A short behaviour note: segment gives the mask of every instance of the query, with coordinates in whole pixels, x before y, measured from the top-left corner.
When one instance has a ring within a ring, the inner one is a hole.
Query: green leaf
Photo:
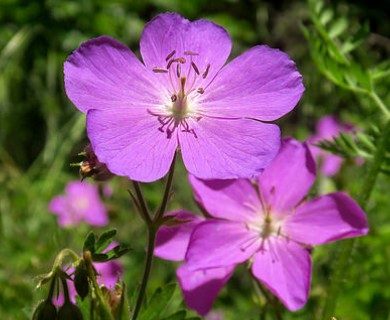
[[[162,319],[163,320],[184,320],[186,317],[186,311],[184,310],[180,310],[171,315]]]
[[[116,235],[117,231],[116,229],[111,229],[101,234],[96,242],[95,249],[97,253],[100,253],[107,248],[112,241],[112,238]]]
[[[83,315],[84,319],[90,319],[90,301],[87,299],[82,299],[77,295],[75,296],[77,305],[78,306],[80,310]]]
[[[95,247],[96,237],[94,233],[92,232],[90,232],[87,236],[84,242],[83,248],[83,252],[90,251],[93,255],[95,252]]]
[[[92,260],[95,262],[107,262],[109,257],[107,254],[103,253],[94,253],[92,256]]]
[[[333,38],[335,38],[341,35],[348,27],[348,21],[343,16],[342,18],[338,18],[330,27],[328,32],[330,37]]]
[[[172,297],[176,288],[176,284],[172,283],[165,286],[163,288],[159,287],[154,293],[150,300],[148,305],[146,309],[144,309],[140,317],[140,320],[158,320],[161,314]]]

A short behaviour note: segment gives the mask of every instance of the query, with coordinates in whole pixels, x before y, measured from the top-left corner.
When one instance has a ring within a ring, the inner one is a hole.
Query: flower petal
[[[200,222],[204,220],[203,218],[187,211],[181,210],[166,213],[165,216],[172,216],[176,217],[171,221],[179,223],[181,221],[182,223],[169,226],[164,225],[160,227],[157,233],[155,250],[154,251],[154,255],[163,259],[175,261],[179,261],[184,260],[190,237],[193,230]]]
[[[212,83],[205,91],[204,97],[202,100],[202,107],[217,115],[225,116],[254,118],[265,121],[271,121],[279,118],[293,109],[296,105],[303,94],[304,88],[302,81],[302,77],[297,70],[293,61],[284,53],[276,49],[272,49],[267,46],[256,46],[247,51],[232,61],[225,67],[221,71]]]
[[[201,87],[201,82],[205,81],[209,82],[222,67],[230,54],[232,43],[227,31],[222,27],[210,21],[204,20],[199,20],[192,22],[175,13],[165,13],[157,16],[146,25],[143,32],[140,43],[140,48],[142,57],[145,64],[149,69],[156,67],[166,67],[169,62],[165,59],[175,50],[175,55],[171,58],[184,57],[187,61],[183,67],[192,68],[190,61],[194,62],[197,67],[199,72],[203,74],[206,70],[208,63],[210,65],[206,79],[199,77],[200,83],[197,84]],[[198,55],[186,55],[185,52],[193,52]],[[189,72],[188,68],[185,72]]]
[[[188,264],[193,270],[200,269],[221,267],[225,267],[243,262],[249,259],[258,248],[260,244],[260,239],[257,232],[249,230],[244,223],[210,219],[199,224],[194,230],[191,236],[190,241],[186,255],[186,260]]]
[[[336,192],[328,195],[322,196],[305,203],[296,210],[295,214],[287,217],[283,226],[285,228],[284,232],[292,239],[306,244],[315,245],[322,244],[333,241],[367,234],[368,230],[367,219],[365,214],[355,201],[346,195],[340,192]]]
[[[182,152],[183,161],[188,171],[196,177],[204,179],[218,179],[251,178],[258,175],[272,160],[275,156],[280,146],[280,130],[276,125],[270,124],[266,124],[253,120],[240,119],[230,120],[204,117],[197,121],[190,118],[187,119],[188,125],[194,132],[179,132],[179,141]]]
[[[264,243],[264,250],[259,251],[254,257],[252,272],[254,276],[264,283],[267,288],[282,301],[282,302],[289,310],[294,311],[303,307],[307,300],[310,288],[311,270],[311,259],[308,250],[294,242],[281,238],[271,238]]]
[[[177,269],[177,275],[187,306],[195,311],[202,316],[204,316],[210,311],[217,296],[220,291],[232,275],[235,266],[231,266],[224,268],[217,268],[193,271],[185,263]]]
[[[194,189],[195,198],[208,213],[214,217],[235,221],[247,222],[257,220],[259,219],[259,215],[262,211],[261,204],[255,188],[250,181],[245,179],[229,180],[202,180],[190,175],[189,178],[193,191]]]
[[[308,147],[305,143],[301,143],[295,140],[290,138],[283,139],[282,146],[278,154],[273,161],[264,171],[259,177],[258,181],[261,194],[265,203],[271,207],[274,214],[283,214],[294,208],[308,193],[315,179],[315,171],[316,165]]]
[[[146,110],[134,110],[130,111],[125,108],[115,108],[117,109],[97,110],[92,110],[88,112],[87,119],[87,129],[88,135],[94,150],[98,158],[101,162],[105,163],[111,172],[118,175],[127,176],[133,180],[145,182],[150,182],[161,178],[167,173],[172,162],[177,145],[177,136],[175,131],[170,135],[159,130],[160,124],[155,117],[147,113]]]
[[[146,105],[161,105],[161,96],[159,93],[163,89],[156,87],[156,75],[152,72],[147,70],[132,52],[125,45],[118,41],[106,36],[102,36],[83,43],[67,60],[64,65],[65,86],[66,92],[69,98],[79,110],[86,113],[90,109],[107,109],[115,107],[138,107]]]

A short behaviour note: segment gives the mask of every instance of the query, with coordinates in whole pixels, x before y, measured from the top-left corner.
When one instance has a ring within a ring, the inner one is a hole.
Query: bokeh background
[[[56,255],[62,248],[69,247],[80,253],[85,235],[92,229],[99,233],[107,228],[92,228],[85,224],[65,229],[58,226],[56,217],[48,211],[48,202],[56,195],[64,192],[65,185],[70,181],[79,179],[78,171],[68,164],[82,160],[77,155],[87,143],[85,131],[85,118],[72,105],[65,95],[63,80],[63,64],[69,54],[85,40],[102,35],[109,35],[127,44],[134,52],[139,53],[138,43],[145,23],[158,13],[174,10],[191,20],[206,18],[224,26],[229,32],[233,40],[231,59],[256,44],[264,44],[281,49],[289,54],[303,75],[306,91],[297,108],[278,122],[284,134],[303,140],[314,132],[316,121],[323,115],[332,114],[364,130],[380,118],[369,100],[337,86],[327,80],[315,64],[300,25],[310,26],[309,4],[304,1],[210,0],[181,1],[177,0],[0,0],[0,319],[28,319],[37,301],[45,295],[46,290],[36,290],[35,276],[49,271]],[[371,228],[370,235],[357,241],[340,294],[336,315],[338,320],[390,319],[390,237],[389,176],[381,175],[367,210]],[[355,1],[332,1],[324,3],[333,13],[329,19],[343,18],[349,24],[345,34],[363,25],[371,29],[353,55],[367,67],[389,59],[390,47],[390,1]],[[110,226],[118,229],[117,240],[131,246],[132,251],[120,259],[126,270],[124,277],[130,298],[137,287],[142,271],[146,232],[130,201],[127,190],[131,186],[126,179],[118,177],[109,182],[114,194],[105,201],[110,213]],[[214,309],[221,311],[226,319],[266,319],[245,268],[241,267],[220,295]],[[283,311],[284,319],[316,319],[320,313],[329,282],[332,278],[332,263],[339,252],[337,243],[315,248],[313,254],[314,264],[311,297],[306,307],[295,313]],[[313,194],[336,190],[343,190],[354,196],[359,192],[365,166],[357,166],[352,163],[346,164],[341,173],[331,179],[320,177]],[[175,196],[169,208],[186,208],[199,212],[194,203],[183,166],[179,165],[175,178]],[[150,292],[165,283],[175,281],[175,264],[156,259],[150,285]],[[151,207],[158,205],[163,184],[157,182],[144,187]],[[385,78],[378,84],[378,91],[389,106],[389,80]],[[166,312],[173,311],[182,305],[180,293],[178,289]]]

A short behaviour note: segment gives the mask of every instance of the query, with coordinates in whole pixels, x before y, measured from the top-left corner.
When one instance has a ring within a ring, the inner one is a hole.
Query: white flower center
[[[167,64],[166,68],[154,67],[152,71],[166,77],[169,84],[168,88],[170,96],[164,110],[153,111],[149,110],[149,113],[158,117],[158,121],[162,124],[159,130],[166,133],[168,138],[170,138],[175,129],[179,127],[185,132],[189,132],[196,137],[194,130],[190,128],[187,119],[192,118],[199,121],[202,116],[197,104],[199,98],[205,91],[205,88],[196,86],[208,77],[210,69],[210,63],[202,71],[192,59],[199,54],[191,51],[185,51],[183,57],[175,57],[176,49],[167,56],[165,60]]]

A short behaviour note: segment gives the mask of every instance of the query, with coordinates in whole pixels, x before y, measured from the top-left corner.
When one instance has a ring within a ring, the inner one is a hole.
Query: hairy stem
[[[327,295],[323,312],[323,319],[327,320],[334,315],[338,296],[343,280],[347,276],[349,260],[350,260],[357,238],[355,238],[341,242],[338,257],[334,269],[331,283],[327,293]],[[378,146],[372,162],[369,167],[362,185],[361,191],[357,198],[357,200],[362,209],[365,210],[367,206],[370,196],[373,190],[383,162],[385,158],[387,144],[390,138],[390,120],[388,120],[384,127],[383,133],[378,142]]]
[[[132,316],[132,320],[136,320],[141,310],[144,299],[145,294],[151,271],[153,260],[153,256],[155,244],[156,235],[159,228],[168,203],[172,185],[176,159],[176,153],[174,157],[169,171],[165,188],[161,203],[153,219],[151,219],[144,200],[142,195],[142,197],[138,196],[143,194],[141,192],[141,190],[138,185],[135,185],[135,188],[140,206],[146,219],[144,219],[147,225],[148,231],[148,244],[146,253],[146,257],[143,274],[139,291],[135,307]],[[137,192],[137,187],[139,188]]]

